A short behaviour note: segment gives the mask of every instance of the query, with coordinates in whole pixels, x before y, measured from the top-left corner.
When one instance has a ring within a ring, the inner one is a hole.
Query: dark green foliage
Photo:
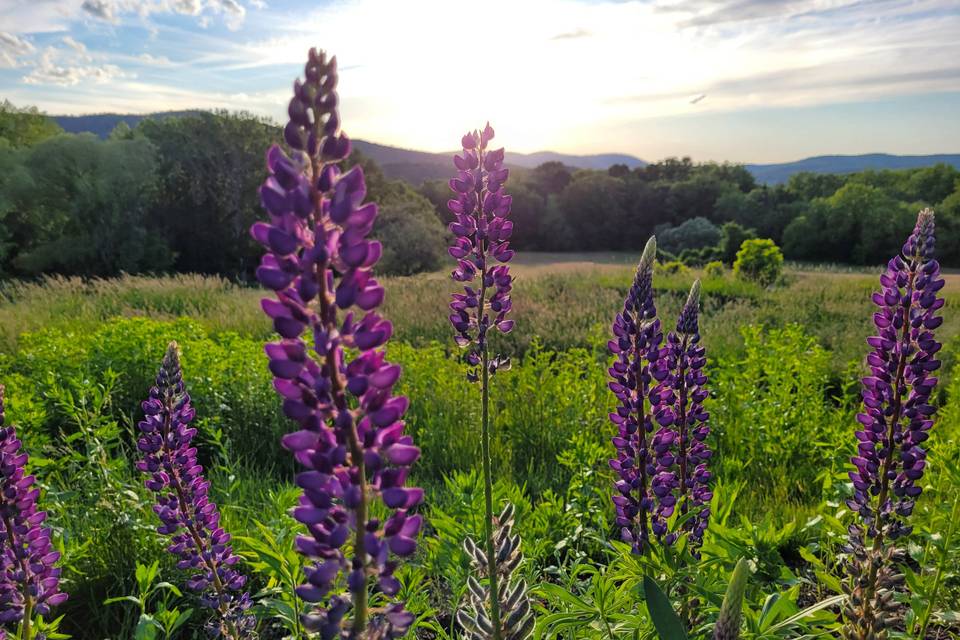
[[[152,215],[162,223],[162,236],[176,251],[175,269],[186,272],[239,274],[252,272],[263,252],[249,235],[249,227],[263,215],[256,193],[265,176],[265,150],[280,139],[277,127],[249,114],[220,112],[215,114],[203,113],[194,116],[142,121],[136,131],[155,145],[159,161],[156,171],[159,181],[159,196]]]
[[[723,224],[720,230],[721,234],[720,242],[718,247],[719,259],[723,263],[732,267],[737,255],[744,241],[756,237],[753,229],[748,229],[737,223],[731,221]]]
[[[666,252],[678,254],[687,249],[699,249],[716,246],[721,241],[721,233],[719,228],[704,217],[698,217],[687,220],[676,227],[657,228],[656,233],[658,245]]]

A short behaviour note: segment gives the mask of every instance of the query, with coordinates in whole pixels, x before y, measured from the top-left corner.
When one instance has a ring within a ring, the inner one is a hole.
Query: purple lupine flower
[[[506,318],[511,310],[512,279],[507,264],[515,253],[508,246],[514,223],[507,219],[511,211],[512,197],[504,193],[503,187],[509,172],[503,167],[504,149],[488,150],[488,144],[494,137],[494,131],[488,122],[484,130],[465,134],[462,139],[463,154],[454,156],[454,162],[459,174],[448,183],[457,196],[447,202],[455,220],[448,227],[457,238],[447,252],[457,260],[457,267],[452,273],[453,280],[464,283],[464,293],[452,294],[450,321],[456,332],[456,342],[462,347],[473,346],[467,355],[467,362],[474,367],[480,364],[481,354],[486,348],[488,331],[492,324],[503,333],[510,332],[515,322]],[[495,357],[488,365],[492,372],[507,362]],[[477,380],[476,371],[469,373],[470,380]],[[479,288],[471,285],[479,275]]]
[[[939,379],[933,375],[941,366],[937,356],[942,346],[932,333],[943,321],[936,313],[945,305],[938,293],[945,284],[934,256],[935,222],[933,210],[925,209],[919,213],[916,225],[899,255],[892,258],[880,279],[881,291],[872,295],[879,310],[873,315],[878,334],[866,340],[873,349],[866,358],[871,373],[862,379],[864,411],[856,416],[862,427],[856,433],[858,443],[857,454],[851,460],[855,468],[850,473],[854,494],[846,503],[863,521],[850,527],[850,562],[848,566],[852,579],[844,633],[849,638],[873,637],[866,634],[888,626],[896,615],[892,590],[903,578],[895,569],[901,553],[887,544],[913,531],[907,521],[923,488],[919,484],[927,461],[923,443],[928,439],[935,411],[930,397]]]
[[[618,427],[618,434],[612,439],[617,451],[617,458],[610,460],[610,465],[619,475],[613,500],[617,514],[616,524],[620,527],[622,539],[632,544],[634,552],[641,553],[649,542],[649,516],[655,504],[650,490],[650,476],[657,471],[650,451],[648,435],[653,431],[652,413],[647,402],[651,385],[650,367],[659,356],[662,333],[654,302],[652,282],[657,240],[651,236],[644,250],[622,312],[617,315],[613,327],[614,339],[607,344],[617,359],[609,370],[612,380],[608,385],[619,401],[616,412],[610,414],[610,419]]]
[[[37,509],[38,488],[34,486],[35,478],[24,471],[29,456],[24,452],[14,426],[4,426],[4,387],[0,384],[0,624],[22,623],[21,638],[32,639],[30,630],[33,614],[48,615],[52,607],[59,605],[67,599],[67,594],[59,591],[60,569],[54,566],[61,556],[52,547],[50,530],[43,526],[47,514]]]
[[[144,485],[157,495],[157,503],[153,508],[161,521],[158,533],[172,537],[167,550],[178,557],[178,568],[194,572],[186,585],[199,594],[204,605],[217,612],[218,619],[211,626],[212,636],[234,640],[249,637],[257,621],[247,612],[251,603],[249,594],[242,590],[247,579],[234,567],[240,560],[229,545],[231,537],[220,525],[220,512],[208,496],[210,486],[196,457],[197,451],[192,442],[197,430],[189,425],[195,414],[183,382],[178,344],[171,341],[166,351],[154,386],[150,390],[148,399],[142,403],[145,419],[138,424],[141,434],[137,444],[144,457],[136,463],[137,469],[149,476]]]
[[[706,464],[712,454],[705,441],[709,433],[708,415],[702,404],[706,398],[705,351],[700,342],[698,322],[700,283],[697,279],[680,314],[675,331],[670,332],[655,364],[651,365],[650,374],[658,383],[650,395],[655,420],[660,427],[654,436],[651,445],[656,461],[656,472],[650,485],[658,503],[652,518],[652,531],[668,544],[672,544],[681,532],[687,532],[691,548],[695,555],[709,521],[712,493],[709,487],[710,473]],[[684,520],[679,531],[668,532],[666,519],[673,515],[678,505],[682,516],[693,513]]]
[[[409,469],[420,453],[404,430],[403,416],[409,403],[405,397],[392,395],[401,368],[386,361],[383,347],[392,334],[392,325],[373,311],[384,299],[384,291],[370,272],[383,251],[379,242],[368,240],[377,212],[375,203],[362,204],[367,189],[359,165],[342,174],[336,164],[348,156],[351,142],[339,129],[336,59],[311,49],[303,83],[296,81],[284,134],[293,154],[289,155],[275,145],[266,155],[270,175],[259,192],[271,222],[254,224],[251,234],[268,249],[256,274],[262,284],[275,292],[276,299],[263,299],[263,307],[282,340],[265,345],[276,389],[283,399],[283,412],[301,427],[281,441],[305,469],[295,481],[305,491],[292,515],[307,527],[308,535],[297,537],[297,549],[314,562],[306,570],[308,582],[297,589],[299,596],[317,607],[302,617],[306,627],[326,639],[340,636],[390,638],[403,636],[414,619],[399,602],[368,612],[368,591],[371,580],[386,597],[395,596],[401,585],[393,575],[399,560],[414,553],[422,516],[409,513],[422,499],[422,489],[404,487]],[[371,514],[371,501],[378,497],[392,513],[383,523]],[[345,581],[350,598],[335,594]],[[352,535],[352,558],[342,548]],[[309,348],[301,336],[306,329],[312,341]],[[360,353],[347,362],[346,348]]]

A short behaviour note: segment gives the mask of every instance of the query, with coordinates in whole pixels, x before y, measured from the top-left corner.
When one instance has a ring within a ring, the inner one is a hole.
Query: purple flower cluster
[[[618,399],[617,410],[609,416],[619,431],[613,440],[618,456],[609,463],[619,476],[613,498],[622,539],[632,544],[634,552],[643,553],[652,534],[667,545],[672,544],[685,531],[694,554],[708,525],[712,493],[709,487],[711,476],[706,464],[712,454],[705,441],[709,434],[708,419],[703,403],[706,398],[705,351],[700,342],[698,321],[700,288],[699,280],[694,283],[674,330],[664,341],[654,302],[652,281],[657,242],[651,237],[644,251],[622,312],[618,314],[613,325],[614,339],[607,344],[616,358],[609,372],[613,380],[608,385]],[[683,519],[678,530],[670,531],[668,521],[678,509]]]
[[[154,509],[161,521],[158,532],[172,538],[167,550],[179,558],[178,568],[194,572],[187,584],[190,589],[199,593],[204,604],[217,612],[219,618],[212,628],[214,637],[223,637],[235,640],[249,636],[255,623],[253,616],[246,613],[251,604],[249,594],[241,591],[247,579],[234,567],[240,561],[229,544],[231,536],[222,529],[217,505],[209,499],[209,482],[204,479],[202,467],[197,463],[197,449],[191,444],[197,430],[189,426],[196,413],[184,388],[178,344],[173,341],[168,347],[148,399],[142,403],[145,419],[138,424],[141,434],[137,444],[144,457],[135,466],[149,477],[144,484],[158,496]]]
[[[24,473],[28,457],[23,451],[14,426],[4,426],[4,387],[0,384],[0,624],[19,623],[23,625],[22,637],[29,639],[32,614],[48,615],[51,608],[65,602],[67,595],[59,591],[60,569],[53,566],[60,558],[60,553],[52,549],[50,529],[42,526],[47,514],[37,509],[38,488],[34,486],[34,476]]]
[[[0,384],[0,624],[23,623],[23,638],[30,638],[30,623],[33,614],[48,615],[51,608],[63,603],[68,595],[60,592],[60,569],[53,565],[60,559],[60,552],[54,551],[50,539],[50,529],[42,525],[47,516],[46,512],[37,510],[37,500],[41,491],[34,486],[34,476],[26,475],[25,466],[29,458],[23,450],[15,428],[4,426],[4,387]]]
[[[515,253],[508,246],[514,223],[507,219],[511,211],[512,197],[504,193],[503,187],[509,172],[503,167],[504,149],[488,150],[488,144],[494,137],[494,131],[489,124],[480,132],[475,131],[462,136],[463,154],[454,156],[454,163],[458,171],[457,177],[450,180],[450,186],[457,196],[448,201],[448,207],[455,217],[448,227],[457,238],[447,252],[458,261],[452,277],[456,282],[472,283],[479,273],[480,279],[479,290],[468,284],[464,284],[464,293],[453,293],[449,318],[457,334],[456,341],[461,347],[474,346],[466,358],[472,366],[480,365],[480,353],[485,349],[487,333],[492,323],[502,333],[510,332],[515,322],[506,318],[511,309],[512,278],[507,265]],[[489,364],[494,371],[501,363],[496,359]]]
[[[612,380],[608,385],[618,399],[617,411],[610,414],[610,419],[619,430],[613,441],[618,457],[610,460],[610,465],[619,475],[613,500],[617,514],[616,522],[621,531],[622,540],[631,543],[635,552],[641,553],[649,541],[649,515],[655,505],[650,490],[650,477],[656,470],[650,454],[648,436],[653,430],[652,414],[648,400],[651,384],[650,366],[656,363],[662,338],[662,333],[654,302],[652,281],[657,241],[652,236],[645,248],[638,266],[635,279],[626,298],[623,311],[617,315],[613,325],[614,340],[607,343],[616,360],[609,370]]]
[[[922,446],[929,436],[934,409],[929,400],[938,379],[932,375],[941,365],[936,355],[942,347],[932,332],[943,322],[937,314],[945,300],[937,295],[945,283],[934,255],[934,213],[927,209],[920,213],[914,230],[898,255],[891,259],[881,279],[881,291],[872,296],[879,310],[873,315],[878,334],[866,340],[873,350],[867,357],[871,373],[862,380],[864,411],[856,416],[863,427],[857,432],[858,454],[851,459],[856,469],[850,473],[855,493],[847,504],[862,517],[870,538],[899,538],[912,530],[904,521],[911,513],[922,489],[917,483],[924,472],[926,453]]]
[[[681,531],[688,531],[691,548],[698,546],[708,525],[712,493],[709,487],[710,474],[706,464],[712,454],[705,441],[709,433],[709,415],[702,404],[708,395],[704,367],[706,363],[705,350],[700,341],[698,322],[700,283],[698,279],[693,285],[678,319],[675,331],[670,332],[657,360],[649,372],[658,383],[650,395],[655,422],[660,426],[650,445],[656,461],[656,472],[652,480],[652,491],[657,498],[652,527],[654,533],[672,545],[680,532],[667,532],[666,519],[672,516],[678,504],[682,516],[694,512],[682,522]]]
[[[336,163],[345,159],[351,150],[348,137],[339,131],[336,59],[311,49],[303,83],[296,81],[284,137],[293,152],[289,155],[275,145],[267,154],[269,177],[259,191],[271,221],[253,225],[252,235],[268,249],[256,274],[263,285],[274,291],[277,299],[264,299],[263,307],[282,340],[265,345],[275,388],[283,399],[283,412],[301,427],[281,442],[306,469],[295,480],[304,492],[293,516],[307,527],[308,535],[298,537],[297,549],[313,561],[297,594],[318,607],[303,617],[305,626],[325,638],[366,633],[372,637],[399,637],[405,634],[414,617],[395,602],[380,610],[368,611],[368,587],[372,579],[385,596],[394,596],[401,586],[393,575],[399,560],[414,553],[422,517],[408,512],[422,500],[422,489],[404,487],[409,469],[420,453],[404,430],[402,418],[409,404],[405,397],[392,395],[401,368],[386,361],[382,348],[392,335],[392,325],[373,311],[383,301],[384,291],[370,272],[382,253],[380,242],[368,240],[377,212],[375,203],[362,204],[367,190],[359,165],[342,174]],[[383,523],[371,514],[371,501],[378,497],[392,513]],[[345,580],[351,599],[334,594],[341,579]],[[352,536],[352,557],[348,559],[343,547]],[[313,341],[308,347],[301,336],[306,330]],[[348,362],[346,348],[359,353]],[[352,622],[345,621],[352,608]]]
[[[851,580],[844,586],[848,597],[844,612],[843,637],[854,639],[883,637],[899,617],[895,595],[904,579],[897,566],[904,561],[904,553],[889,543],[909,534],[913,529],[907,522],[922,491],[920,484],[927,458],[923,443],[928,439],[935,411],[930,397],[939,379],[933,375],[941,366],[936,354],[942,349],[933,332],[943,321],[936,313],[945,305],[938,293],[945,284],[934,256],[935,234],[934,212],[927,208],[919,213],[915,228],[898,255],[892,258],[880,279],[881,290],[872,296],[879,310],[873,315],[878,334],[866,340],[873,349],[866,358],[871,373],[862,380],[863,413],[858,414],[857,453],[851,460],[855,468],[849,473],[854,493],[847,503],[863,523],[850,525],[848,572]]]

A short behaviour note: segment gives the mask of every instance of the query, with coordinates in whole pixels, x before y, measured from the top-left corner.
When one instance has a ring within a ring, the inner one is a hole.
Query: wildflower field
[[[960,490],[960,317],[952,313],[960,281],[939,271],[935,212],[924,207],[884,268],[845,273],[807,266],[782,269],[783,255],[770,238],[744,238],[731,271],[718,261],[695,271],[658,253],[656,237],[627,255],[515,256],[508,170],[491,125],[464,134],[451,168],[449,218],[451,272],[378,279],[376,265],[392,239],[370,239],[376,214],[361,165],[345,166],[352,144],[339,127],[336,60],[312,49],[288,108],[283,144],[266,150],[266,178],[258,192],[265,214],[249,231],[265,252],[250,285],[192,275],[4,282],[0,292],[0,638],[396,639],[657,638],[956,638],[960,632]]]
[[[62,557],[64,589],[71,598],[59,608],[61,630],[79,638],[136,638],[141,605],[127,600],[104,606],[105,599],[140,594],[137,565],[157,564],[155,584],[182,576],[164,547],[148,493],[134,467],[136,420],[168,341],[179,340],[187,385],[197,410],[198,450],[214,495],[263,613],[262,637],[283,637],[302,561],[291,547],[300,525],[286,512],[297,500],[290,459],[278,441],[290,428],[273,396],[262,344],[270,329],[257,304],[264,292],[208,276],[98,280],[52,279],[40,284],[6,283],[0,312],[7,421],[20,427]],[[853,453],[861,373],[876,275],[789,270],[783,286],[764,291],[727,276],[703,282],[702,334],[708,355],[716,508],[696,578],[707,592],[703,624],[715,618],[728,575],[739,556],[751,559],[753,572],[746,593],[747,637],[837,636],[835,607],[770,631],[801,609],[840,593],[840,556],[851,514],[843,501],[849,493],[848,460]],[[613,528],[610,412],[616,400],[607,388],[609,313],[627,295],[635,270],[605,256],[571,259],[535,255],[519,262],[515,297],[517,327],[500,348],[514,357],[512,370],[497,378],[493,392],[495,499],[514,503],[526,561],[519,569],[530,581],[545,637],[653,637],[639,585],[649,566],[633,558]],[[406,424],[423,452],[411,476],[426,492],[421,550],[398,574],[409,609],[420,617],[419,637],[448,637],[469,567],[460,538],[481,533],[482,498],[478,436],[479,405],[462,373],[443,312],[452,286],[443,274],[386,279],[385,313],[396,325],[388,354],[405,369],[397,390],[412,398]],[[960,587],[955,576],[960,543],[945,539],[956,514],[956,486],[960,452],[960,387],[951,383],[960,321],[948,314],[940,333],[946,345],[933,452],[911,542],[913,599],[904,602],[903,616],[915,621],[926,613],[939,567],[943,567],[930,626],[949,628],[950,612],[960,607]],[[144,604],[146,613],[170,625],[179,617],[163,611],[194,612],[170,638],[200,637],[205,618],[190,595],[159,589]],[[655,290],[666,317],[678,311],[692,274],[655,277]],[[957,301],[960,281],[947,274],[947,308]],[[671,581],[680,579],[672,567],[655,564]]]

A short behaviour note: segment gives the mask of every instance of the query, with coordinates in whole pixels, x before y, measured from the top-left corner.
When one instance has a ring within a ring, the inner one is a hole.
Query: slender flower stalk
[[[857,455],[850,459],[855,469],[849,473],[855,492],[846,504],[861,517],[862,524],[850,525],[848,602],[845,612],[844,638],[859,640],[885,638],[894,618],[893,588],[904,581],[896,567],[904,556],[892,543],[913,531],[907,521],[923,488],[919,485],[926,463],[926,451],[922,445],[928,439],[935,410],[929,399],[939,379],[932,375],[941,365],[936,356],[941,347],[933,332],[943,321],[937,314],[945,302],[938,294],[945,284],[934,256],[935,222],[933,210],[923,209],[900,254],[893,257],[880,279],[881,290],[872,296],[879,310],[873,315],[878,334],[866,340],[873,349],[866,359],[871,373],[862,380],[864,411],[857,416],[862,428],[856,432],[858,443]]]
[[[404,430],[403,416],[409,401],[392,393],[401,368],[386,361],[383,348],[392,334],[392,324],[373,311],[384,300],[384,291],[370,271],[383,252],[380,242],[367,240],[378,212],[375,203],[362,204],[367,189],[359,165],[342,174],[337,165],[350,153],[350,141],[339,129],[336,58],[311,49],[305,68],[305,80],[295,82],[284,133],[291,155],[274,145],[267,154],[269,176],[260,190],[261,203],[270,215],[269,223],[256,223],[250,232],[268,250],[256,272],[261,284],[275,292],[275,299],[263,299],[263,306],[281,339],[265,346],[285,414],[299,424],[299,430],[284,437],[282,443],[305,469],[295,480],[304,492],[292,515],[307,528],[307,535],[297,537],[297,549],[313,562],[306,569],[307,582],[296,593],[315,608],[302,616],[304,627],[324,638],[399,638],[406,633],[414,617],[395,601],[380,609],[369,606],[369,590],[374,586],[390,602],[401,587],[394,575],[399,559],[413,555],[422,517],[408,511],[422,501],[422,489],[404,487],[409,469],[420,453]],[[379,500],[393,513],[383,522],[372,515],[373,501]],[[358,355],[349,361],[347,349]],[[349,598],[339,592],[345,584]],[[305,330],[312,343],[303,340]]]
[[[647,243],[639,263],[635,278],[624,304],[623,311],[617,315],[613,325],[614,339],[607,344],[617,359],[609,370],[612,379],[609,386],[618,399],[616,412],[610,414],[610,419],[618,429],[618,434],[612,438],[618,456],[610,461],[610,466],[620,475],[615,484],[616,493],[613,497],[622,539],[626,542],[630,542],[635,553],[641,553],[648,547],[650,536],[650,514],[654,506],[653,496],[650,491],[650,477],[656,470],[650,450],[650,436],[653,430],[653,417],[648,397],[651,389],[650,366],[655,364],[660,352],[662,333],[654,302],[652,281],[657,242],[652,236]]]
[[[200,595],[203,604],[216,612],[217,618],[208,628],[212,636],[236,640],[251,637],[256,620],[247,612],[251,603],[249,594],[242,589],[247,579],[234,567],[240,560],[229,544],[231,537],[220,525],[220,515],[215,503],[209,499],[209,483],[204,477],[192,441],[197,431],[189,425],[195,414],[183,382],[179,348],[176,342],[170,342],[149,397],[142,405],[145,417],[138,425],[141,433],[137,446],[144,456],[135,466],[149,477],[144,484],[157,495],[154,510],[162,522],[158,533],[172,537],[167,550],[178,557],[178,568],[194,572],[186,585]]]
[[[705,387],[707,380],[703,369],[706,363],[704,347],[700,343],[698,320],[700,283],[699,279],[693,284],[674,331],[669,333],[667,340],[650,372],[657,384],[650,394],[655,421],[660,427],[654,436],[651,445],[655,458],[656,469],[651,484],[657,503],[652,519],[652,532],[667,544],[673,544],[681,533],[687,533],[689,549],[696,556],[709,521],[712,493],[709,487],[711,476],[706,464],[712,454],[705,441],[709,433],[709,415],[702,405],[708,394]],[[679,530],[667,532],[667,519],[673,515],[678,505],[683,520]]]
[[[60,569],[54,566],[61,554],[52,549],[50,529],[42,525],[46,518],[46,513],[37,509],[39,489],[35,487],[35,477],[24,472],[29,456],[23,451],[14,426],[5,426],[4,387],[0,384],[0,624],[19,624],[18,639],[32,640],[35,636],[32,624],[34,615],[48,615],[51,609],[67,600],[67,595],[59,591]]]
[[[504,194],[503,187],[509,172],[503,167],[504,149],[489,150],[488,146],[495,133],[489,124],[480,132],[475,131],[462,136],[462,155],[453,157],[458,176],[449,182],[456,196],[447,203],[455,218],[448,228],[457,238],[448,251],[457,261],[457,267],[452,273],[453,280],[464,283],[464,293],[453,293],[449,318],[455,330],[457,344],[467,350],[465,358],[470,368],[466,377],[481,384],[481,443],[485,496],[484,545],[488,566],[490,620],[493,640],[503,640],[498,583],[501,579],[495,563],[494,518],[492,498],[492,475],[490,454],[489,387],[490,376],[509,367],[509,360],[498,356],[491,359],[488,344],[488,331],[493,326],[503,333],[510,332],[514,323],[506,318],[511,309],[512,280],[507,264],[515,252],[508,246],[514,223],[508,220],[513,197]],[[479,288],[471,285],[479,275]]]

